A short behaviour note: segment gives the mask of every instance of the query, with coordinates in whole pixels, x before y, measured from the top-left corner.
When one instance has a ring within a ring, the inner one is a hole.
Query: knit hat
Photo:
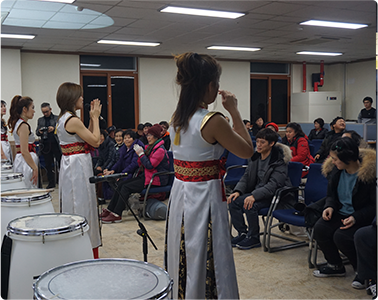
[[[276,132],[280,131],[279,130],[278,125],[276,123],[272,122],[271,122],[265,125],[265,129],[266,128],[269,126],[273,126],[274,127]]]
[[[154,124],[153,126],[148,129],[148,134],[150,134],[157,138],[160,138],[161,136],[161,132],[162,134],[163,128],[158,124]]]

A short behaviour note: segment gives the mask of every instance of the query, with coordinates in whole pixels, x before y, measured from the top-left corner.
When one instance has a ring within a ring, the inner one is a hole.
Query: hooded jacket
[[[376,214],[376,152],[372,149],[359,149],[360,153],[360,167],[357,173],[357,180],[352,192],[352,203],[354,210],[353,216],[357,224],[363,226],[370,225]],[[322,167],[322,172],[324,176],[328,178],[329,182],[328,181],[327,195],[324,208],[330,207],[334,208],[334,212],[338,212],[342,206],[338,196],[337,189],[342,171],[337,169],[332,162],[332,157],[327,158]]]
[[[144,154],[139,157],[138,162],[139,166],[144,165],[145,185],[146,186],[149,184],[153,174],[157,172],[165,171],[169,171],[169,160],[167,152],[165,149],[163,140],[156,144],[151,152],[148,156]],[[152,185],[157,186],[162,186],[168,184],[168,175],[164,175],[162,176],[155,176]],[[148,144],[144,147],[147,149],[149,145]]]
[[[248,166],[246,169],[244,174],[234,189],[234,192],[238,192],[242,195],[248,193],[252,193],[256,201],[271,201],[277,189],[286,186],[292,187],[288,174],[288,164],[292,158],[291,151],[289,147],[280,143],[276,143],[272,149],[269,164],[263,180],[264,186],[257,188],[255,188],[258,183],[258,161],[261,157],[261,153],[255,152],[253,155],[248,161]],[[285,198],[280,201],[280,208],[290,208],[294,205],[295,201],[292,195],[288,194]]]
[[[139,146],[144,147],[143,143],[137,139],[135,139],[129,150],[127,148],[125,144],[121,146],[122,147],[118,150],[119,152],[119,158],[117,162],[115,163],[111,169],[115,171],[115,173],[119,173],[120,172],[124,173],[128,173],[128,176],[123,179],[127,180],[132,178],[135,171],[137,170],[138,166],[138,156],[135,152],[133,147],[135,143],[136,144],[141,145]]]

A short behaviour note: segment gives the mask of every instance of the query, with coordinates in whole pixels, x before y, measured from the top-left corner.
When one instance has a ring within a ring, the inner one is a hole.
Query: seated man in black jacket
[[[338,116],[330,123],[332,124],[333,122],[333,130],[329,131],[326,135],[319,149],[314,157],[317,164],[318,163],[323,163],[326,158],[328,157],[332,143],[341,137],[345,131],[346,126],[344,118]]]
[[[290,180],[287,174],[288,170],[287,166],[292,156],[290,148],[282,144],[277,144],[277,134],[269,128],[264,128],[257,133],[256,138],[256,151],[252,157],[248,160],[248,166],[243,176],[236,186],[233,193],[228,197],[229,209],[233,226],[238,231],[238,235],[232,239],[232,246],[244,250],[261,246],[259,235],[259,224],[258,213],[260,209],[269,207],[276,190],[284,186],[291,186]],[[291,208],[295,201],[290,193],[282,200],[281,208]],[[248,228],[245,223],[243,213],[247,214]]]

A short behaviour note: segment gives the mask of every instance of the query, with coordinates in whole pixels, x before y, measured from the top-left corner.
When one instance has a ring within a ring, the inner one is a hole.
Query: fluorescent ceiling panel
[[[158,46],[161,44],[159,43],[145,42],[127,41],[106,40],[105,40],[100,40],[96,43],[105,44],[123,45],[134,46],[146,46],[153,47]]]
[[[188,8],[171,6],[167,6],[167,7],[159,11],[161,12],[172,13],[183,14],[200,16],[215,17],[224,18],[235,19],[241,17],[245,15],[244,13],[228,12],[224,11],[208,10],[202,9]]]
[[[312,55],[329,56],[339,56],[343,54],[344,53],[339,53],[325,52],[321,52],[305,51],[299,51],[301,52],[297,52],[296,54],[307,55]]]
[[[319,26],[326,27],[339,28],[348,29],[358,29],[363,28],[369,26],[365,24],[360,24],[341,22],[326,21],[318,20],[308,20],[310,21],[306,21],[299,24],[302,25]]]
[[[28,35],[12,34],[3,34],[3,32],[0,36],[2,37],[0,38],[5,38],[22,39],[34,39],[35,37],[35,35]]]
[[[76,0],[37,0],[40,1],[53,2],[57,2],[70,4],[74,2]]]
[[[222,46],[209,46],[211,47],[207,47],[207,49],[212,50],[222,50],[239,51],[258,51],[262,49],[260,48],[256,48],[240,47]]]

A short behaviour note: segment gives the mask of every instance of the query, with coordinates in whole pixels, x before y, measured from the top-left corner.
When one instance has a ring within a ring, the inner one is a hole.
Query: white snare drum
[[[9,164],[11,162],[7,159],[1,159],[1,165],[5,164]]]
[[[15,193],[27,191],[29,193],[17,194],[7,196],[1,195],[1,239],[7,231],[7,224],[12,220],[23,216],[39,214],[46,213],[54,213],[54,210],[50,193],[42,191],[38,189],[19,189],[15,190],[10,190]]]
[[[2,162],[1,167],[1,174],[10,173],[14,173],[13,168],[13,166],[9,163],[7,163],[3,164]]]
[[[25,188],[27,187],[24,181],[22,173],[4,173],[6,174],[1,174],[1,192],[13,189],[20,189]]]
[[[35,279],[47,270],[63,264],[80,260],[93,259],[92,247],[87,232],[89,228],[88,224],[85,218],[79,215],[63,214],[38,214],[40,215],[25,216],[9,222],[7,236],[12,239],[8,292],[8,299],[33,299],[33,279]]]
[[[62,299],[167,299],[172,287],[173,282],[166,271],[155,265],[140,261],[125,259],[97,259],[71,263],[54,268],[42,274],[33,286],[35,299],[53,299],[57,298]]]

